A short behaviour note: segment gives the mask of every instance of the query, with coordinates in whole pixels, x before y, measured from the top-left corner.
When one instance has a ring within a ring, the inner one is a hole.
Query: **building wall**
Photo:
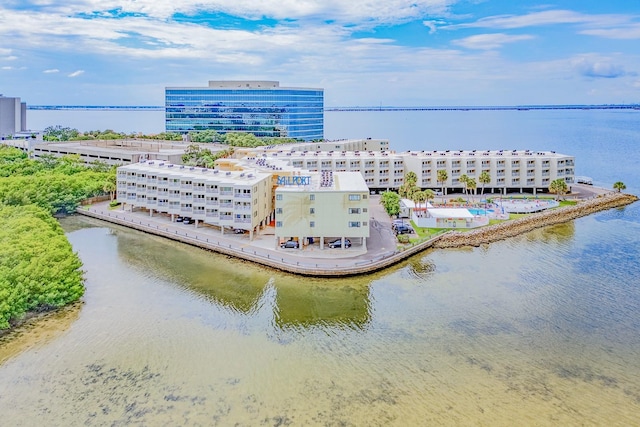
[[[20,101],[20,98],[6,97],[0,95],[0,138],[6,138],[13,135],[18,132],[25,130],[26,122],[26,112],[25,115],[25,125],[22,124],[22,105]],[[26,104],[25,106],[25,112],[26,110]]]
[[[396,153],[392,151],[342,152],[318,151],[308,152],[277,150],[269,151],[257,151],[256,155],[263,155],[268,157],[287,161],[293,167],[306,169],[310,171],[342,171],[361,172],[369,189],[397,189],[403,184],[405,175],[409,172],[414,172],[418,178],[417,185],[422,188],[440,189],[444,184],[438,181],[438,170],[446,170],[448,177],[443,186],[447,189],[463,189],[464,185],[460,180],[463,174],[475,179],[479,190],[483,186],[479,181],[480,174],[485,170],[490,174],[491,182],[484,187],[494,189],[507,189],[540,190],[547,189],[551,181],[561,177],[569,184],[575,182],[575,157],[556,153],[552,151],[537,152],[525,150],[515,151],[440,151]]]
[[[220,133],[235,132],[250,132],[259,137],[289,137],[304,140],[324,139],[324,89],[278,87],[277,82],[254,82],[250,81],[224,82],[211,81],[209,87],[193,88],[165,87],[166,131],[185,133],[196,130],[213,129]]]
[[[276,237],[283,239],[295,238],[302,239],[309,237],[324,239],[329,238],[364,238],[369,237],[368,189],[360,178],[360,184],[346,189],[334,188],[302,187],[278,187],[275,191],[275,196]],[[315,173],[314,180],[319,175]]]
[[[180,166],[158,162],[147,162],[128,165],[118,168],[117,177],[117,200],[122,203],[159,212],[190,217],[213,225],[251,230],[266,223],[273,210],[271,191],[271,175],[262,173],[234,172],[223,172],[209,169]]]

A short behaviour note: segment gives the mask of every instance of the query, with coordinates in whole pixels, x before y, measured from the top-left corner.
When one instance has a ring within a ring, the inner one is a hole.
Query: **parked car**
[[[340,248],[342,244],[341,239],[335,239],[337,240],[330,241],[328,245],[330,249],[331,248]],[[345,239],[345,247],[347,248],[351,247],[351,243],[349,239]]]
[[[175,221],[178,222],[183,222],[184,218],[181,216],[177,216]]]
[[[234,228],[234,233],[237,234],[243,234],[247,231],[243,229],[236,228],[235,230]]]
[[[194,224],[196,220],[189,217],[184,217],[183,221],[181,221],[185,224]]]
[[[299,247],[299,243],[296,241],[290,240],[281,244],[280,247],[284,249],[285,248],[291,248],[296,249]]]
[[[392,229],[395,230],[396,228],[397,227],[401,225],[406,225],[402,219],[396,219],[392,221]]]
[[[403,225],[398,225],[395,230],[396,234],[410,234],[414,232],[414,231],[410,226],[402,224]]]

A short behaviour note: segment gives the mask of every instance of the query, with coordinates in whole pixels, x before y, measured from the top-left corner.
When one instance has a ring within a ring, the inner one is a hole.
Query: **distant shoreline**
[[[640,110],[640,104],[599,104],[591,105],[587,104],[583,105],[579,104],[575,105],[524,105],[502,106],[381,106],[340,106],[324,107],[324,112],[346,112],[369,111],[500,111],[513,110],[517,111],[538,110]],[[142,105],[138,106],[98,105],[94,106],[90,105],[27,105],[27,110],[60,111],[165,111],[165,106]]]

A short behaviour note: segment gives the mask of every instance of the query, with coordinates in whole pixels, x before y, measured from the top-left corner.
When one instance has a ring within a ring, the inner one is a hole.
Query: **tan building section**
[[[276,223],[275,232],[278,245],[291,239],[299,242],[301,247],[312,242],[319,241],[320,248],[324,249],[329,243],[339,239],[348,239],[351,244],[366,248],[366,240],[369,236],[368,187],[359,173],[347,172],[327,172],[323,173],[310,173],[306,175],[282,176],[278,178],[278,185],[275,191],[275,211]],[[345,248],[341,240],[340,247]]]

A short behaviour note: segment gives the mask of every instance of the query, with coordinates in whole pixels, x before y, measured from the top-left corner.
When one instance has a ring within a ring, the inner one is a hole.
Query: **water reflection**
[[[248,262],[191,247],[154,236],[141,236],[139,232],[114,228],[119,256],[125,262],[147,271],[151,271],[164,279],[172,281],[191,291],[197,292],[218,306],[249,315],[264,307],[271,287],[275,295],[273,315],[277,327],[324,325],[334,324],[362,328],[370,319],[369,284],[372,278],[328,279],[318,279],[289,275],[254,265]]]

